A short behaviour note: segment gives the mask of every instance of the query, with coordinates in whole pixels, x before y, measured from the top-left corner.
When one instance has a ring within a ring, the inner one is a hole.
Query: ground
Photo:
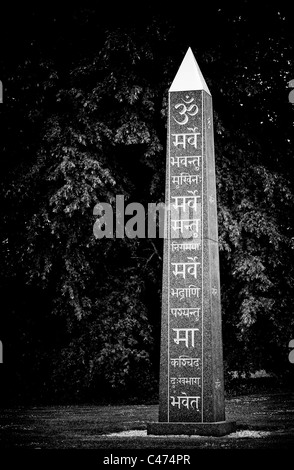
[[[103,406],[61,406],[2,408],[0,423],[0,450],[23,449],[103,449],[108,450],[133,449],[261,449],[290,450],[294,448],[294,393],[290,391],[267,393],[259,393],[234,397],[226,399],[226,419],[236,421],[237,427],[236,432],[224,437],[176,436],[169,437],[163,436],[146,436],[146,425],[149,421],[158,421],[158,405]]]

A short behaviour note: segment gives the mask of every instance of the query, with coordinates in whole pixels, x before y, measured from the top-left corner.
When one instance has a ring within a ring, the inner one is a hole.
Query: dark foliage
[[[164,200],[167,91],[188,46],[192,47],[213,94],[221,268],[224,348],[227,373],[247,374],[260,368],[276,374],[288,374],[287,346],[294,333],[293,301],[294,293],[293,146],[292,141],[294,109],[288,102],[287,82],[293,78],[293,34],[290,13],[277,6],[268,8],[262,18],[245,0],[234,7],[196,10],[205,20],[201,24],[191,17],[185,24],[173,14],[166,16],[147,7],[144,15],[134,18],[122,8],[113,16],[110,10],[78,8],[67,12],[36,9],[7,15],[7,44],[1,62],[1,79],[4,85],[4,103],[0,105],[2,180],[0,189],[2,214],[1,261],[2,310],[0,337],[5,347],[6,398],[16,401],[85,401],[122,400],[128,398],[150,399],[157,391],[159,351],[162,239],[95,239],[93,235],[93,207],[100,202],[115,203],[116,194],[124,195],[126,202],[157,203]],[[204,35],[209,25],[214,33]]]

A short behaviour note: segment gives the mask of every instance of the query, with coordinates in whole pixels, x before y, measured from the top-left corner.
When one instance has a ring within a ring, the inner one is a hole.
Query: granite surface
[[[160,376],[159,423],[150,423],[148,432],[181,433],[186,429],[187,433],[202,433],[198,430],[203,427],[203,432],[223,432],[227,429],[231,431],[233,424],[225,421],[220,292],[216,186],[215,175],[212,100],[210,95],[201,89],[181,92],[169,92],[169,114],[167,148],[166,185],[166,204],[169,208],[167,222],[167,236],[164,243]]]

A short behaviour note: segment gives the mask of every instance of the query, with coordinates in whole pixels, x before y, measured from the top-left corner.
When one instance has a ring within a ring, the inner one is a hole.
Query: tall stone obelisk
[[[189,48],[169,90],[169,104],[166,181],[166,201],[167,213],[164,246],[161,342],[159,423],[148,423],[147,434],[182,434],[223,435],[233,431],[235,426],[234,422],[225,421],[224,389],[221,322],[219,264],[213,127],[212,99],[211,95],[192,52]]]

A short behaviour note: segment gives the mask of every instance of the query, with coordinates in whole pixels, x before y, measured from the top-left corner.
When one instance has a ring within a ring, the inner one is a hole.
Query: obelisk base
[[[221,421],[219,422],[209,422],[199,423],[183,422],[179,423],[165,422],[155,422],[147,424],[147,435],[189,435],[212,436],[223,436],[231,433],[236,430],[236,421]]]

